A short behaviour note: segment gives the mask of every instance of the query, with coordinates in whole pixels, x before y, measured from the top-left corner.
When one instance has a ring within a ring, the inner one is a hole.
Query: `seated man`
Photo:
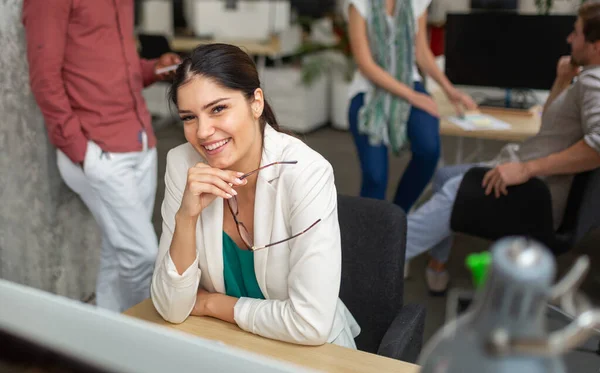
[[[522,184],[534,177],[540,177],[546,182],[550,190],[555,229],[557,229],[563,217],[568,195],[574,174],[600,167],[600,3],[590,1],[581,7],[573,31],[567,38],[572,50],[571,56],[564,56],[558,61],[556,78],[544,108],[541,128],[538,134],[520,145],[508,144],[494,160],[485,166],[494,167],[484,176],[483,187],[491,198],[499,198],[510,193],[510,186]],[[448,285],[449,277],[444,264],[448,258],[452,242],[452,233],[450,229],[450,219],[455,198],[463,177],[470,166],[464,165],[441,169],[434,185],[436,192],[430,200],[408,217],[407,250],[407,260],[429,250],[431,257],[426,273],[427,283],[432,294],[444,293]]]

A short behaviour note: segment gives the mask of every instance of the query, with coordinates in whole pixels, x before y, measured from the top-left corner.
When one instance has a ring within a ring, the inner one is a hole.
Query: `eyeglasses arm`
[[[239,177],[239,179],[243,180],[245,178],[261,170],[274,165],[283,164],[296,164],[299,162],[297,161],[278,161],[280,162],[276,162],[268,164],[257,169],[249,172]]]
[[[277,245],[295,238],[307,232],[308,231],[321,221],[321,219],[319,219],[316,221],[307,228],[304,230],[288,238],[278,241],[269,244],[264,246],[258,247],[253,246],[250,251],[255,251],[264,249],[273,246]]]

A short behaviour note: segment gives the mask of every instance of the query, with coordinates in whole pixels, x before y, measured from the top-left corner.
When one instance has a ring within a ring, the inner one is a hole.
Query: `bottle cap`
[[[467,267],[471,272],[473,282],[476,288],[479,288],[484,285],[486,280],[488,271],[491,261],[491,253],[487,251],[480,253],[474,253],[467,256],[465,263]]]

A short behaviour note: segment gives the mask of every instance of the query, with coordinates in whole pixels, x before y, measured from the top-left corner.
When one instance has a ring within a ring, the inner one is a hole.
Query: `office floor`
[[[360,186],[360,170],[350,132],[340,131],[328,127],[324,127],[312,133],[300,136],[307,144],[327,158],[333,166],[335,172],[336,184],[339,193],[350,195],[358,195]],[[427,308],[427,314],[425,334],[426,341],[444,323],[446,298],[428,296],[424,279],[424,270],[426,263],[426,257],[419,257],[412,261],[410,267],[410,278],[406,281],[405,292],[406,302],[422,304]],[[464,266],[464,261],[467,254],[485,250],[489,247],[490,242],[472,237],[460,236],[456,239],[452,252],[452,259],[449,264],[449,268],[452,278],[452,286],[470,288],[469,274]],[[176,125],[161,128],[157,131],[159,162],[159,180],[154,218],[155,227],[160,233],[160,205],[164,192],[164,183],[163,179],[166,155],[168,150],[184,142],[183,131]],[[388,189],[388,199],[392,198],[396,184],[408,160],[408,156],[390,157],[390,185]],[[444,159],[454,161],[457,143],[455,138],[446,137],[442,139]],[[494,141],[486,141],[484,145],[484,153],[481,159],[490,159],[504,144]],[[559,261],[559,269],[565,270],[573,261],[575,254],[562,256]],[[595,294],[600,297],[600,289],[592,284],[586,290],[586,294]],[[594,244],[599,239],[590,239],[588,243],[584,243],[583,250],[591,252],[585,248]],[[475,146],[471,141],[465,139],[464,144],[467,151]],[[428,198],[426,193],[421,199]]]

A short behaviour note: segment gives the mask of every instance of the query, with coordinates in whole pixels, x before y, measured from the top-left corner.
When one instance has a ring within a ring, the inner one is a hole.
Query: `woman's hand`
[[[181,205],[177,214],[181,217],[196,219],[204,209],[218,197],[228,199],[237,194],[232,185],[245,185],[248,181],[238,179],[244,173],[217,169],[203,163],[199,163],[189,169],[187,179],[185,190],[183,194]]]
[[[468,95],[460,91],[454,87],[450,87],[446,92],[446,95],[448,99],[454,106],[458,115],[460,116],[463,115],[465,110],[476,110],[478,106],[472,98]]]
[[[235,324],[234,313],[234,308],[239,298],[237,298],[218,293],[212,293],[207,291],[200,286],[197,293],[196,301],[191,313],[194,316],[206,316],[216,318],[230,323]]]
[[[412,95],[408,99],[410,104],[424,111],[437,118],[439,118],[439,114],[438,107],[435,101],[429,95],[414,91]]]

